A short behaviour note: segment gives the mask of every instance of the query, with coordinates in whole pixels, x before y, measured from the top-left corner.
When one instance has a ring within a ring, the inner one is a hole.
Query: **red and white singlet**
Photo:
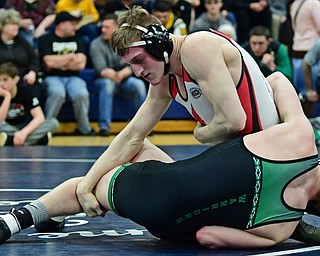
[[[219,35],[227,40],[238,49],[241,55],[242,63],[242,72],[239,83],[236,86],[237,92],[243,108],[247,116],[245,128],[237,135],[239,136],[259,131],[279,123],[279,118],[273,98],[273,91],[251,55],[233,40],[227,36],[217,31],[211,30],[207,30]],[[170,93],[173,99],[184,106],[195,119],[203,125],[209,124],[212,120],[214,115],[214,110],[212,106],[205,97],[196,81],[192,79],[184,67],[182,67],[183,77],[185,89],[187,94],[186,98],[181,97],[175,75],[170,75]]]

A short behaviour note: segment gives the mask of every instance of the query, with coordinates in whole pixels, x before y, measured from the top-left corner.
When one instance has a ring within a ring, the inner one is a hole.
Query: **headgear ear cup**
[[[155,58],[159,60],[164,60],[166,64],[168,64],[169,58],[172,52],[173,48],[172,42],[171,42],[168,31],[161,25],[155,24],[153,24],[146,27],[146,29],[149,31],[142,33],[141,40],[145,41],[146,42],[145,49]]]
[[[142,32],[140,41],[135,41],[130,44],[129,47],[143,46],[148,53],[156,59],[164,62],[164,76],[168,73],[170,65],[169,58],[173,50],[173,43],[166,28],[162,25],[156,24],[152,24],[145,27],[138,25],[133,26]],[[120,26],[122,27],[132,27],[127,23],[125,23]]]

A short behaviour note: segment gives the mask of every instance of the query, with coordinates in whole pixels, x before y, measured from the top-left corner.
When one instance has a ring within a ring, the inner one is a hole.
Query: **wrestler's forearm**
[[[109,146],[107,150],[100,156],[86,175],[84,179],[81,183],[79,187],[78,191],[85,193],[93,190],[93,189],[104,174],[105,174],[113,168],[122,164],[129,162],[139,151],[143,143],[143,140],[139,141],[131,141],[126,135],[126,128],[118,134]]]
[[[271,75],[267,77],[267,82],[268,81],[273,91],[275,103],[280,116],[281,122],[285,122],[289,120],[293,120],[295,118],[301,118],[304,114],[303,110],[300,103],[299,99],[293,86],[289,80],[285,76],[279,72],[276,72]]]
[[[245,116],[241,116],[240,114],[235,118],[226,119],[223,114],[221,119],[219,116],[219,114],[216,114],[213,119],[212,122],[205,126],[198,125],[194,131],[195,138],[200,142],[204,144],[209,143],[213,145],[223,142],[235,137],[238,133],[244,129],[245,125]]]

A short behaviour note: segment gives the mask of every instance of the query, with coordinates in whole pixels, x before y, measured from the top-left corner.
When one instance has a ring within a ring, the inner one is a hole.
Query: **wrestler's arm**
[[[191,35],[186,38],[181,49],[181,59],[184,66],[190,74],[198,83],[207,100],[212,104],[214,111],[214,117],[210,124],[202,127],[198,125],[194,131],[195,138],[202,143],[207,143],[216,144],[231,139],[240,131],[244,129],[246,120],[246,115],[243,109],[237,93],[235,84],[226,65],[222,47],[226,47],[227,41],[223,46],[220,39],[208,32],[195,33],[195,36]]]
[[[201,229],[197,232],[196,237],[200,244],[206,247],[211,249],[228,248],[233,248],[237,249],[244,248],[248,249],[251,248],[263,248],[272,246],[286,239],[286,238],[279,239],[279,241],[274,240],[237,229],[225,227],[217,226],[209,226]]]
[[[287,122],[291,121],[295,119],[299,119],[301,118],[306,119],[305,115],[303,111],[302,107],[295,90],[293,86],[289,80],[280,72],[275,72],[266,78],[272,89],[275,103],[280,117],[281,122]]]
[[[281,72],[276,72],[266,78],[273,91],[275,103],[280,117],[281,123],[273,126],[261,132],[245,136],[244,140],[246,147],[256,154],[271,159],[290,159],[299,158],[312,155],[318,153],[314,141],[314,133],[311,125],[304,113],[299,99],[293,86],[287,78]]]
[[[160,119],[167,109],[172,100],[169,95],[161,91],[162,86],[157,86],[155,87],[151,86],[147,98],[134,117],[124,129],[117,135],[104,153],[97,160],[84,178],[79,184],[77,188],[77,193],[79,201],[84,211],[88,216],[93,217],[97,215],[101,215],[103,212],[100,207],[98,202],[92,192],[101,177],[114,167],[131,161],[139,152],[145,139]]]

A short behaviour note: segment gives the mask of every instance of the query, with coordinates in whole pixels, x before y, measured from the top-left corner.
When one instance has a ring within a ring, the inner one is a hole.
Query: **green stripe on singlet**
[[[128,163],[120,166],[117,170],[112,176],[110,180],[108,191],[108,199],[110,207],[114,213],[115,212],[118,216],[119,215],[115,208],[114,202],[113,198],[114,188],[115,181],[119,174],[128,166],[132,164],[133,163]]]

